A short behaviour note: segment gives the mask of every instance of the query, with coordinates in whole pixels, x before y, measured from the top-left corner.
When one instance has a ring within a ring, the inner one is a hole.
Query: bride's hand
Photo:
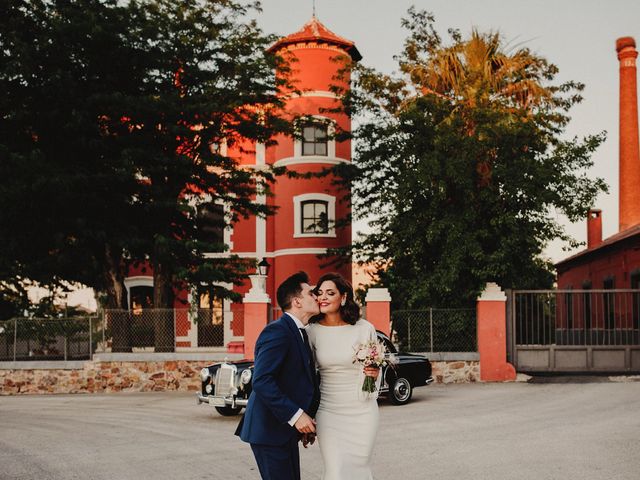
[[[372,377],[376,380],[378,376],[381,368],[377,367],[369,366],[364,368],[364,375]]]

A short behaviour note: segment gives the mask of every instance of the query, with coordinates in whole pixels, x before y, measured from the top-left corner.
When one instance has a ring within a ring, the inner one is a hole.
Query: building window
[[[321,125],[309,125],[303,127],[302,137],[302,156],[328,156],[328,135],[327,126]]]
[[[615,293],[604,293],[604,311],[605,329],[615,329]],[[613,290],[615,287],[615,281],[614,277],[609,277],[604,280],[603,284],[604,290]]]
[[[215,251],[222,251],[224,242],[224,230],[225,226],[224,207],[221,203],[208,202],[197,205],[197,217],[196,224],[198,231],[197,239],[201,241],[214,244],[218,247],[212,249]]]
[[[137,315],[141,314],[143,310],[153,308],[153,277],[149,276],[132,276],[124,279],[124,283],[127,293],[127,303],[128,309]]]
[[[144,309],[149,309],[153,308],[153,286],[135,286],[130,288],[130,309],[134,315],[141,315]]]
[[[573,292],[569,292],[565,294],[566,307],[567,329],[574,329],[573,310]],[[572,290],[574,287],[568,287],[567,290]]]
[[[213,291],[206,291],[199,294],[199,308],[196,313],[197,315],[197,329],[198,347],[206,347],[223,346],[224,342],[224,302],[222,298],[217,297]]]
[[[592,326],[592,294],[589,292],[584,292],[583,295],[584,324],[585,330],[591,330]],[[585,290],[589,290],[593,287],[591,281],[584,281],[582,287]]]
[[[324,201],[311,200],[301,202],[301,232],[308,234],[325,234],[329,232],[328,215],[328,202]]]
[[[315,237],[336,237],[335,226],[336,213],[335,208],[335,197],[326,194],[316,193],[297,195],[293,198],[294,204],[294,238]]]
[[[632,314],[633,324],[633,330],[640,330],[640,270],[636,270],[630,274],[630,286],[632,289],[639,290],[636,292],[632,292],[632,306],[633,310]]]

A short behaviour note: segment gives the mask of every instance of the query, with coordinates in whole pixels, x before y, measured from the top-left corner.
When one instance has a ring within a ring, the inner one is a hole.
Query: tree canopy
[[[605,139],[605,133],[567,140],[562,136],[569,121],[569,109],[581,100],[582,84],[576,82],[556,83],[557,67],[525,47],[508,47],[500,33],[472,31],[468,38],[451,29],[446,43],[437,32],[432,14],[411,9],[403,24],[409,31],[402,53],[398,57],[399,75],[384,75],[366,67],[359,68],[353,92],[347,99],[350,110],[361,119],[354,133],[356,140],[355,168],[352,172],[356,216],[369,219],[369,228],[353,246],[360,261],[378,263],[381,284],[390,288],[396,307],[409,308],[470,305],[487,281],[495,281],[505,288],[549,288],[553,281],[553,266],[541,255],[546,244],[556,238],[575,243],[556,220],[558,211],[574,222],[584,217],[598,194],[607,189],[603,179],[588,177],[592,154]]]
[[[105,306],[125,308],[123,281],[129,264],[150,258],[154,277],[154,307],[172,307],[174,286],[183,280],[214,289],[220,297],[231,293],[213,285],[240,282],[247,262],[206,258],[203,252],[221,252],[225,249],[218,234],[240,216],[269,214],[268,208],[253,201],[257,192],[267,192],[274,173],[245,169],[224,152],[250,148],[257,142],[268,142],[276,133],[289,131],[289,123],[282,120],[277,90],[287,79],[285,66],[265,49],[275,40],[262,32],[248,14],[260,4],[229,0],[12,0],[3,3],[0,30],[0,85],[4,94],[0,99],[0,174],[4,180],[0,186],[0,283],[6,293],[21,291],[17,286],[27,279],[46,284],[81,282],[102,294]],[[224,213],[201,218],[208,205],[224,205]],[[275,77],[276,66],[286,74]]]

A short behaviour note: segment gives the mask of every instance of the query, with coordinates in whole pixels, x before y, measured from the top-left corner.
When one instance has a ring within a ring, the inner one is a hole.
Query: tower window
[[[309,156],[314,155],[321,156],[328,156],[328,140],[327,127],[320,125],[311,125],[303,127],[302,150],[302,156]]]
[[[329,232],[328,210],[328,201],[311,200],[301,202],[301,233],[321,234],[325,234]]]

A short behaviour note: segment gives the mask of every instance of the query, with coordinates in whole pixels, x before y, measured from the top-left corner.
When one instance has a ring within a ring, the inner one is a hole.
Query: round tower
[[[348,115],[333,111],[340,104],[334,88],[348,89],[350,65],[362,58],[354,43],[339,36],[327,29],[314,15],[300,30],[279,40],[269,49],[289,61],[290,79],[296,89],[295,93],[285,93],[286,111],[298,118],[296,137],[277,137],[277,145],[267,148],[265,162],[300,173],[320,172],[335,165],[352,161],[350,140],[338,141],[335,136],[337,132],[351,132],[351,121]],[[269,276],[271,293],[288,275],[304,269],[314,282],[324,273],[336,270],[351,282],[351,263],[329,265],[331,259],[318,259],[327,249],[351,246],[351,222],[343,223],[350,213],[350,193],[348,189],[334,184],[335,176],[308,179],[279,177],[274,188],[274,196],[268,200],[279,207],[277,213],[266,220],[266,252],[273,252],[272,272]]]

